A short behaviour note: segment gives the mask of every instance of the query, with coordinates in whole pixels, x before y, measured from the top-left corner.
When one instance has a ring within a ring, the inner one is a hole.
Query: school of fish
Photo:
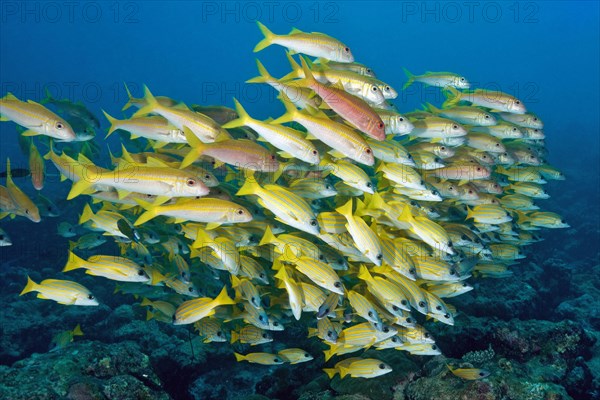
[[[268,85],[277,91],[286,111],[275,119],[257,120],[246,111],[242,99],[231,99],[236,107],[188,105],[166,96],[156,96],[145,86],[143,97],[135,98],[126,87],[129,99],[123,110],[131,115],[121,120],[103,111],[110,126],[106,135],[121,135],[121,156],[110,155],[110,163],[102,162],[93,139],[101,123],[83,104],[53,99],[49,92],[42,104],[7,94],[0,101],[0,117],[19,125],[19,142],[29,158],[29,170],[12,172],[7,159],[6,186],[0,186],[0,217],[23,217],[35,222],[61,214],[53,202],[42,195],[32,200],[14,181],[19,177],[30,177],[34,190],[42,191],[47,170],[55,168],[72,186],[67,199],[83,196],[88,200],[76,223],[60,222],[57,234],[71,240],[63,273],[76,279],[78,271],[117,282],[116,290],[133,295],[150,319],[177,325],[192,325],[206,342],[230,342],[236,360],[266,365],[305,363],[318,357],[302,349],[276,344],[281,331],[294,323],[305,328],[308,336],[322,342],[328,376],[374,378],[390,372],[393,367],[377,359],[359,357],[368,348],[405,351],[417,355],[437,355],[442,353],[422,324],[427,320],[452,326],[457,313],[451,299],[473,289],[469,277],[509,278],[512,266],[525,256],[527,246],[542,239],[537,232],[544,228],[565,228],[569,225],[557,214],[539,209],[549,195],[542,185],[565,176],[547,162],[542,121],[511,94],[471,88],[467,78],[448,72],[409,73],[405,87],[418,84],[439,87],[447,98],[442,105],[425,104],[423,109],[400,114],[392,102],[399,92],[377,77],[371,68],[357,62],[348,46],[327,34],[294,30],[287,34],[275,34],[258,22],[264,37],[256,46],[255,53],[275,44],[284,48],[292,72],[278,80],[257,60],[259,75],[247,82]],[[29,278],[21,294],[36,292],[38,297],[67,305],[96,306],[101,302],[91,290],[71,280],[49,278],[37,283]],[[480,379],[490,374],[485,370],[447,367],[462,379]],[[54,344],[61,347],[83,334],[78,326],[55,337]],[[9,235],[0,228],[0,246],[12,245]],[[270,342],[277,352],[250,351]]]

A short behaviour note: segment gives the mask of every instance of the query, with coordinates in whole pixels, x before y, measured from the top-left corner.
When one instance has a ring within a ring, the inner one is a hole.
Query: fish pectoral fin
[[[28,137],[41,135],[41,134],[33,130],[29,130],[31,129],[24,131],[20,134],[23,136],[24,136]]]
[[[216,228],[220,226],[222,224],[218,222],[211,222],[206,224],[206,230],[211,230]]]

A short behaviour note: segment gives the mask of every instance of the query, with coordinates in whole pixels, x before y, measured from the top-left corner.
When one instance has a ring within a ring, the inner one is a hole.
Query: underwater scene
[[[543,400],[600,399],[600,3],[596,1],[264,1],[1,1],[0,5],[0,400],[121,400],[138,399],[229,400]]]

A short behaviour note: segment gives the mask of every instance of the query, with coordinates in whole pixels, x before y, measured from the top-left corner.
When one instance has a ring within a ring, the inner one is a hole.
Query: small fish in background
[[[98,233],[93,232],[84,235],[79,238],[76,242],[70,242],[69,248],[72,250],[76,249],[81,250],[89,250],[97,247],[107,242],[107,237],[103,235]]]
[[[57,334],[52,338],[50,352],[57,351],[66,347],[74,341],[75,336],[83,336],[84,334],[79,324],[78,323],[73,330],[69,330],[61,332]]]
[[[362,378],[374,378],[392,372],[392,368],[387,364],[377,359],[371,358],[364,359],[360,358],[350,358],[350,359],[339,361],[334,368],[324,370],[331,379],[338,372],[341,378],[348,376],[355,378],[359,377]]]
[[[7,233],[1,227],[0,230],[0,247],[10,246],[13,244],[11,239]]]
[[[451,87],[459,89],[470,89],[470,84],[466,78],[457,74],[450,72],[427,72],[421,75],[413,75],[408,69],[404,68],[403,69],[408,79],[403,88],[405,90],[415,82],[419,82],[426,85],[440,87],[442,88]]]
[[[100,123],[97,117],[87,109],[83,103],[79,102],[75,103],[67,99],[58,100],[53,98],[48,88],[46,88],[46,97],[40,102],[43,104],[48,104],[53,106],[66,116],[78,118],[82,120],[87,124],[96,129],[100,129]]]
[[[58,217],[61,215],[61,211],[59,207],[51,200],[47,197],[38,192],[37,198],[36,196],[33,200],[38,208],[41,216],[44,217]]]
[[[456,376],[465,380],[475,380],[482,379],[490,375],[490,372],[486,370],[477,368],[454,368],[447,364],[448,369]]]
[[[47,279],[38,284],[33,281],[30,277],[27,277],[27,283],[24,289],[21,291],[20,296],[32,292],[37,292],[37,298],[56,301],[57,303],[65,305],[92,306],[99,306],[98,301],[90,291],[82,285],[72,281],[65,280]]]
[[[71,238],[76,236],[82,233],[83,232],[82,228],[78,225],[74,225],[69,223],[65,221],[62,222],[57,225],[57,233],[61,236],[65,238]]]
[[[74,142],[85,142],[93,139],[96,137],[96,133],[95,128],[83,119],[76,116],[67,117],[67,121],[71,126],[76,136]]]
[[[31,142],[29,154],[29,168],[31,172],[31,177],[32,183],[35,189],[39,191],[44,188],[45,170],[45,161],[42,157],[37,148],[33,140]]]
[[[235,357],[238,362],[245,361],[252,363],[264,365],[276,365],[283,364],[284,362],[283,358],[278,355],[262,352],[255,353],[251,353],[244,355],[238,353],[234,353]]]

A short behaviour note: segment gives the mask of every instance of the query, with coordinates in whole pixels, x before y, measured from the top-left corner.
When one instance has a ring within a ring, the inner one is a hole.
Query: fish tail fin
[[[451,86],[447,86],[443,91],[443,93],[446,97],[446,100],[442,105],[443,108],[451,107],[456,105],[460,102],[461,98],[461,92],[459,91],[455,88]]]
[[[128,99],[127,103],[123,106],[122,111],[124,111],[130,108],[137,99],[133,97],[126,83],[124,83],[124,85]]]
[[[234,352],[235,357],[238,362],[243,361],[247,359],[247,357],[241,354]]]
[[[291,72],[278,80],[280,81],[284,81],[300,77],[303,71],[301,66],[296,62],[289,51],[286,51],[286,55],[292,69],[292,72]]]
[[[231,332],[231,336],[230,343],[232,343],[232,344],[238,341],[239,339],[239,335],[236,331],[232,330]]]
[[[145,212],[140,215],[133,225],[136,226],[140,225],[156,217],[157,215],[157,206],[154,205],[148,202],[143,201],[139,199],[134,199],[141,207],[145,209]]]
[[[141,304],[140,302],[140,306],[150,306],[152,305],[152,301],[148,300],[150,299],[144,298],[143,297]]]
[[[279,97],[286,109],[286,112],[280,117],[270,122],[273,124],[279,124],[293,121],[294,118],[298,111],[296,107],[286,94],[282,90],[278,97]]]
[[[277,240],[271,229],[268,225],[265,230],[265,232],[259,244],[259,246],[261,246],[267,244],[273,243]]]
[[[473,217],[473,211],[471,207],[467,206],[467,214],[466,219],[474,218]]]
[[[12,178],[11,169],[11,165],[10,160],[11,159],[7,158],[6,167],[6,177],[7,187],[10,185],[14,185],[14,182]]]
[[[404,90],[413,84],[414,82],[415,75],[410,72],[407,68],[403,67],[403,70],[406,75],[408,79],[408,81],[404,84],[403,89]]]
[[[336,208],[336,211],[341,214],[348,219],[352,217],[352,199],[351,197],[344,205],[340,207]]]
[[[311,87],[317,83],[306,61],[302,56],[301,59],[301,64],[302,70],[304,74],[304,78],[300,80],[294,82],[294,84],[302,86]]]
[[[105,139],[109,137],[117,128],[118,130],[117,123],[120,121],[110,115],[104,110],[102,110],[103,113],[111,125],[110,126],[107,134],[105,138]]]
[[[148,321],[154,318],[155,316],[155,315],[152,311],[148,310],[146,312],[146,321]]]
[[[81,329],[80,324],[77,324],[77,325],[73,330],[72,332],[73,336],[83,336],[84,334],[82,330]]]
[[[224,286],[218,296],[214,299],[214,303],[216,306],[223,305],[234,305],[237,303],[232,299],[231,299],[227,292],[227,288],[228,287]]]
[[[425,105],[425,110],[429,111],[435,114],[438,114],[443,111],[442,110],[434,106],[430,103],[427,102]]]
[[[339,369],[340,377],[343,378],[350,373],[350,369],[346,368],[342,366],[340,366]]]
[[[337,371],[335,368],[323,368],[323,371],[328,375],[329,379],[331,379],[336,375]]]
[[[94,214],[89,204],[85,203],[82,213],[78,221],[80,225],[83,224],[91,219],[94,215]]]
[[[62,271],[62,272],[66,272],[84,267],[85,261],[72,252],[70,250],[69,252],[68,259],[66,264]]]
[[[40,103],[42,104],[46,104],[51,101],[54,100],[48,88],[49,87],[45,87],[45,98],[41,99]]]
[[[257,24],[261,32],[264,36],[264,37],[255,47],[253,51],[254,53],[258,52],[271,45],[273,40],[274,40],[277,35],[273,33],[264,25],[261,22],[257,21]]]
[[[197,159],[205,150],[207,146],[203,143],[198,138],[188,127],[184,126],[183,129],[188,144],[192,147],[189,153],[186,155],[181,163],[180,168],[185,168],[194,163]]]
[[[254,171],[247,171],[246,174],[246,178],[242,186],[235,195],[237,196],[252,195],[260,192],[261,188],[258,182],[254,176]]]
[[[410,208],[409,204],[405,204],[403,210],[401,214],[398,218],[398,221],[403,222],[405,222],[412,225],[413,217]]]
[[[373,278],[372,276],[365,265],[361,265],[359,270],[358,277],[360,279],[368,282],[373,280]]]
[[[324,351],[325,361],[327,361],[332,358],[334,354],[335,355],[337,348],[338,347],[334,345],[329,347],[329,349]]]
[[[250,79],[245,82],[247,83],[264,83],[277,80],[267,71],[267,70],[261,62],[257,59],[256,58],[257,67],[260,75],[256,77]]]
[[[210,235],[204,230],[202,228],[198,228],[196,239],[191,246],[196,249],[204,247],[208,245],[209,243],[213,243],[214,241]]]
[[[19,295],[20,296],[30,292],[35,291],[38,289],[39,285],[34,282],[28,275],[27,278],[27,283],[26,285]]]
[[[154,111],[159,105],[158,101],[156,99],[150,91],[148,87],[144,85],[144,100],[146,104],[133,114],[133,117],[143,116],[148,114]]]
[[[238,118],[228,122],[221,127],[227,129],[239,127],[247,125],[252,119],[237,99],[233,99],[235,106],[235,108],[238,114]]]
[[[67,196],[67,200],[71,200],[78,196],[93,186],[94,186],[94,182],[92,182],[88,180],[83,177],[79,177],[81,178],[76,182],[73,182],[73,187],[72,185],[71,190]]]

